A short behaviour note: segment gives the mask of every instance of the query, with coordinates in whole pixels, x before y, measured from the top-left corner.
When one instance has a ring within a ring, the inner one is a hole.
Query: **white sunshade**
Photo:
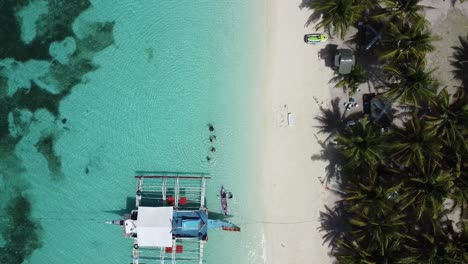
[[[140,206],[138,209],[137,225],[137,229],[138,245],[141,247],[172,247],[172,227],[173,207],[144,207]]]

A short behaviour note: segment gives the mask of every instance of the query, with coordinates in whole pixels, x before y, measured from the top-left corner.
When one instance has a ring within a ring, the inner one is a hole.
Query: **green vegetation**
[[[377,15],[372,16],[375,19],[391,21],[400,24],[409,24],[414,26],[419,25],[426,22],[421,11],[432,7],[420,5],[421,0],[380,0],[382,8],[378,10]]]
[[[461,46],[452,47],[454,50],[453,59],[451,60],[451,64],[455,69],[453,72],[455,78],[462,81],[462,86],[464,94],[467,94],[468,90],[468,73],[467,75],[468,69],[468,35],[465,37],[459,37],[460,42]]]
[[[10,129],[12,124],[9,115],[18,111],[27,111],[32,113],[40,109],[45,109],[57,119],[61,119],[59,112],[60,101],[69,95],[74,86],[85,81],[83,77],[98,68],[93,61],[95,54],[110,46],[114,43],[113,32],[114,22],[91,22],[86,25],[89,32],[79,38],[74,34],[73,25],[77,17],[91,7],[91,1],[87,0],[68,1],[64,0],[47,0],[48,13],[40,16],[36,22],[36,37],[26,44],[22,39],[21,24],[17,13],[34,1],[22,0],[0,0],[1,7],[0,18],[2,25],[0,29],[0,59],[14,60],[10,67],[8,62],[2,64],[1,68],[18,67],[23,63],[31,60],[46,61],[50,63],[48,75],[41,76],[40,80],[32,79],[26,87],[21,87],[11,96],[6,94],[11,76],[7,76],[8,71],[1,71],[0,76],[0,161],[0,180],[11,181],[21,181],[20,186],[27,185],[27,179],[22,179],[18,173],[7,172],[12,168],[21,167],[21,160],[17,159],[14,151],[23,134],[12,135]],[[40,235],[41,225],[31,217],[32,206],[28,198],[19,189],[12,199],[3,199],[0,208],[0,263],[20,263],[27,262],[30,255],[42,245]],[[53,175],[61,175],[61,162],[58,156],[53,153],[53,135],[58,131],[48,131],[35,145],[40,153],[46,158],[50,169]],[[66,38],[72,38],[76,45],[75,53],[69,55],[69,63],[63,64],[51,55],[50,49],[52,42],[62,42]],[[39,86],[50,81],[61,90],[56,93],[51,93],[48,89],[44,89]],[[29,124],[23,124],[19,123],[23,130],[27,131]],[[3,187],[0,182],[0,195]]]
[[[316,29],[323,28],[329,32],[332,30],[337,35],[339,34],[342,39],[343,39],[347,32],[349,27],[361,19],[362,12],[363,8],[361,1],[357,0],[320,0],[316,1],[311,1],[310,7],[318,12],[323,14],[322,20],[317,24]]]
[[[396,64],[387,65],[383,68],[386,80],[383,82],[384,87],[388,88],[384,95],[393,101],[398,99],[401,103],[419,105],[427,103],[432,101],[437,90],[438,84],[436,80],[431,75],[433,70],[426,72],[423,62],[416,60],[410,63]]]
[[[431,36],[428,30],[425,30],[421,25],[415,26],[405,23],[402,24],[398,23],[389,23],[387,32],[384,34],[382,42],[382,49],[381,59],[386,60],[393,61],[397,63],[410,63],[414,60],[420,60],[424,62],[426,54],[434,50],[434,48],[431,44],[431,42],[438,39]]]
[[[1,231],[1,238],[5,241],[4,245],[0,246],[0,263],[21,263],[31,255],[34,250],[41,247],[41,242],[39,237],[39,233],[41,229],[40,225],[34,222],[31,218],[31,203],[24,195],[20,194],[11,200],[5,211],[6,218],[2,218],[2,224],[4,227]]]
[[[323,15],[318,27],[333,28],[335,33],[341,36],[363,16],[382,25],[382,38],[377,48],[382,70],[377,87],[383,91],[380,95],[392,101],[400,112],[398,121],[384,129],[365,116],[353,125],[347,125],[338,109],[339,101],[333,100],[333,110],[322,109],[323,116],[315,117],[320,123],[320,132],[330,134],[328,143],[323,143],[322,157],[329,160],[327,180],[338,183],[341,199],[334,207],[321,212],[321,230],[339,264],[375,264],[388,263],[411,264],[468,263],[468,98],[467,94],[468,74],[468,37],[460,37],[460,46],[455,47],[450,63],[454,66],[453,75],[460,83],[460,87],[453,87],[457,92],[452,97],[447,90],[440,87],[431,69],[427,69],[425,59],[427,53],[434,50],[431,43],[436,40],[429,32],[422,11],[430,7],[420,5],[421,0],[381,0],[372,5],[361,5],[356,1],[315,1],[311,8],[318,8]],[[353,76],[342,76],[337,86],[350,88],[363,81]]]

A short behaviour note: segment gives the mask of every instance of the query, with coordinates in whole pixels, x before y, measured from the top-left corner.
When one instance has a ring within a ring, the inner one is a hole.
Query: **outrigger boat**
[[[326,35],[318,33],[313,33],[315,34],[306,34],[304,37],[304,41],[309,44],[316,44],[322,42],[324,42],[328,40],[328,38]]]
[[[208,219],[208,211],[205,207],[205,189],[206,181],[211,177],[203,176],[188,176],[170,175],[166,176],[156,175],[137,175],[137,186],[135,203],[136,208],[129,213],[124,215],[123,219],[106,222],[115,225],[123,226],[123,235],[133,239],[132,264],[153,263],[177,263],[178,259],[182,263],[203,263],[203,251],[204,245],[208,240],[208,230],[217,228],[228,231],[240,231],[240,227],[225,221]]]

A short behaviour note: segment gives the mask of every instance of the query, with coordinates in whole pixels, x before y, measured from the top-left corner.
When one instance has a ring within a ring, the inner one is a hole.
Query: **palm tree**
[[[461,46],[453,46],[454,52],[452,58],[454,59],[449,62],[456,69],[452,71],[455,78],[461,81],[464,88],[464,94],[467,95],[468,93],[468,36],[464,37],[464,38],[460,36],[459,39]]]
[[[376,201],[386,201],[393,198],[395,194],[399,191],[403,184],[404,183],[396,183],[384,182],[378,174],[376,170],[360,173],[354,169],[352,177],[348,177],[344,189],[344,201],[352,202],[351,209],[353,211],[357,208],[357,210],[375,210]]]
[[[351,168],[357,168],[363,166],[373,167],[378,164],[384,161],[381,143],[382,143],[382,138],[376,127],[369,123],[368,117],[366,115],[362,120],[351,127],[348,127],[343,133],[339,133],[337,137],[337,150],[342,154],[343,154],[347,162],[347,166]]]
[[[441,160],[443,156],[441,149],[442,149],[443,144],[440,139],[425,131],[423,121],[418,118],[417,113],[413,113],[412,119],[404,123],[403,128],[397,127],[393,127],[393,130],[389,138],[392,143],[389,147],[390,157],[403,167],[408,167],[412,166],[423,167],[429,159],[436,162]]]
[[[443,234],[436,234],[432,232],[418,232],[417,237],[418,242],[411,246],[406,247],[408,251],[409,255],[401,259],[399,263],[406,264],[421,264],[419,263],[436,264],[444,263],[463,264],[468,263],[468,246],[465,238],[460,241],[456,237]]]
[[[383,47],[381,58],[384,60],[392,60],[399,63],[404,62],[408,63],[415,60],[420,60],[421,62],[425,62],[425,55],[429,52],[433,51],[434,47],[431,43],[439,38],[432,37],[428,30],[423,30],[419,27],[407,23],[400,25],[389,23],[388,34],[385,34],[381,42]]]
[[[462,225],[459,227],[466,232],[466,240],[468,243],[468,221],[467,223],[468,217],[468,173],[466,172],[467,168],[464,169],[457,178],[454,182],[456,187],[454,192],[452,195],[453,200],[455,201],[454,208],[457,207],[460,209],[460,218],[463,220],[458,224]]]
[[[367,80],[367,75],[366,73],[359,64],[355,64],[352,69],[350,73],[345,75],[339,75],[331,80],[334,81],[338,81],[336,85],[335,84],[335,88],[342,88],[347,89],[349,90],[349,94],[350,96],[354,94],[357,90],[358,89],[360,84],[365,83]]]
[[[450,97],[447,91],[443,89],[434,100],[434,104],[432,108],[432,113],[427,114],[426,117],[425,128],[428,133],[434,136],[442,137],[447,143],[448,145],[460,147],[467,150],[468,146],[466,140],[468,133],[466,129],[466,124],[468,124],[468,104],[466,98],[461,98],[450,104]]]
[[[337,245],[340,247],[333,252],[333,253],[336,258],[340,264],[385,264],[398,263],[400,253],[399,248],[401,247],[401,243],[398,241],[389,243],[389,244],[384,250],[384,254],[382,255],[380,250],[373,250],[369,249],[366,242],[361,243],[354,240],[344,238],[342,239],[337,239]]]
[[[352,227],[350,234],[358,243],[364,243],[366,251],[376,251],[381,256],[387,256],[388,258],[389,245],[394,245],[396,243],[401,245],[404,240],[414,240],[411,235],[409,235],[406,218],[406,215],[398,209],[393,201],[389,200],[380,200],[375,202],[374,210],[364,210],[351,212],[349,220]]]
[[[379,19],[381,20],[386,19],[394,21],[398,21],[401,23],[408,23],[414,25],[421,25],[425,23],[425,20],[422,14],[424,13],[425,9],[433,8],[428,6],[420,5],[421,0],[382,0],[383,5],[382,12],[374,17],[375,19]]]
[[[398,198],[402,204],[401,208],[404,209],[411,207],[416,214],[416,221],[419,221],[426,211],[434,220],[439,218],[445,209],[443,203],[445,199],[451,197],[454,191],[456,175],[450,171],[445,171],[440,168],[437,162],[430,160],[428,160],[423,167],[416,166],[407,170],[406,172],[402,172],[401,177],[404,183]]]
[[[410,63],[405,63],[397,65],[388,65],[384,67],[384,72],[388,81],[384,81],[384,85],[389,88],[384,94],[384,96],[392,100],[398,100],[402,103],[407,104],[412,104],[417,106],[422,103],[431,102],[436,93],[438,82],[430,76],[435,70],[425,71],[424,62],[417,60]]]
[[[323,28],[329,32],[333,29],[333,32],[338,35],[343,39],[347,32],[350,26],[351,26],[361,19],[363,10],[363,6],[356,0],[319,0],[317,1],[312,1],[310,7],[316,11],[322,13],[322,19],[316,26],[316,30]]]
[[[337,263],[350,264],[360,264],[364,263],[369,264],[374,264],[376,263],[371,252],[369,252],[359,243],[355,241],[351,241],[348,239],[342,238],[344,239],[337,239],[338,248],[335,250],[334,255],[338,261]]]

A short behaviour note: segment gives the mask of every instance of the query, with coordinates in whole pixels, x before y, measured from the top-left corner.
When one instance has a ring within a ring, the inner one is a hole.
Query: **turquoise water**
[[[32,9],[45,14],[45,6],[63,16],[62,22],[69,20],[71,27],[45,48],[48,54],[31,53],[32,58],[22,58],[20,63],[2,57],[1,99],[8,102],[0,114],[9,121],[1,140],[1,193],[2,205],[2,221],[10,225],[19,224],[8,216],[8,208],[19,194],[31,203],[31,219],[36,225],[30,233],[41,246],[29,253],[24,249],[25,263],[130,263],[131,240],[123,239],[121,228],[103,224],[107,220],[117,219],[126,207],[128,197],[133,198],[135,189],[134,171],[145,170],[209,173],[212,177],[207,186],[207,207],[213,212],[220,212],[220,203],[217,194],[222,184],[235,195],[230,203],[231,221],[240,225],[242,233],[211,231],[205,249],[205,263],[262,263],[262,231],[254,219],[261,219],[257,190],[258,180],[254,174],[256,153],[254,104],[258,100],[261,14],[259,5],[246,1],[94,1],[90,7],[83,1],[77,1],[73,7],[52,7],[44,1],[31,1],[36,9],[26,6],[22,14],[30,14]],[[47,23],[30,22],[40,16],[25,15],[22,24],[21,41],[29,43],[46,31]],[[7,228],[3,228],[0,247],[8,248],[11,242],[5,235]],[[8,56],[19,61],[23,53],[19,52]],[[213,144],[208,139],[214,133],[217,139]],[[208,130],[208,123],[216,127],[213,133]],[[217,148],[215,154],[210,151],[211,147]]]

